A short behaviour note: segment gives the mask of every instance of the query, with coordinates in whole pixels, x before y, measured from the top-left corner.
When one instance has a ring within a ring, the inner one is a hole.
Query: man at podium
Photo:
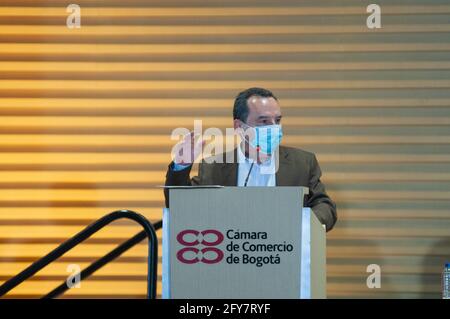
[[[331,230],[335,224],[337,219],[336,204],[326,193],[324,184],[320,181],[321,171],[316,156],[312,153],[299,149],[279,145],[283,136],[281,123],[282,113],[277,97],[271,91],[261,88],[250,88],[238,94],[234,102],[233,115],[233,126],[235,131],[241,138],[241,144],[231,152],[220,154],[212,158],[203,159],[199,166],[199,175],[191,178],[190,173],[194,161],[201,153],[204,142],[192,132],[184,137],[178,146],[179,150],[189,150],[190,154],[179,152],[175,153],[174,161],[169,164],[165,182],[166,186],[211,185],[250,187],[253,186],[303,186],[309,188],[309,194],[305,196],[304,205],[311,208],[321,223],[325,225],[327,231]],[[169,192],[166,188],[164,192],[167,208],[169,205]]]

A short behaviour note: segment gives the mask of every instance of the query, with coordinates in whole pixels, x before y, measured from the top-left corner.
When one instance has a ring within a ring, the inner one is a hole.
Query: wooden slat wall
[[[321,1],[217,0],[77,0],[82,10],[82,29],[66,29],[66,6],[73,1],[1,0],[0,9],[0,282],[4,281],[100,216],[119,208],[135,209],[154,221],[161,217],[162,192],[150,187],[162,183],[172,144],[169,137],[174,126],[192,127],[194,119],[203,119],[206,126],[231,127],[231,109],[235,93],[250,86],[263,86],[271,89],[279,96],[285,117],[286,144],[316,152],[324,173],[324,180],[339,209],[339,222],[328,236],[328,297],[440,297],[439,277],[444,261],[450,259],[450,4],[447,0],[379,0],[382,10],[382,30],[366,29],[366,7],[372,1],[358,0]],[[66,279],[66,265],[75,263],[85,266],[139,230],[137,226],[122,221],[106,229],[10,293],[7,297],[38,297]],[[140,245],[68,293],[66,297],[145,297],[145,245]],[[366,287],[366,266],[373,263],[382,266],[382,288],[373,290]]]

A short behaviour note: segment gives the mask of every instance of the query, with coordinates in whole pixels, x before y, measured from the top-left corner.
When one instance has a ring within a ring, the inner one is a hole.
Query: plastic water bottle
[[[443,299],[450,299],[450,263],[446,263],[444,269],[442,273],[442,295]]]

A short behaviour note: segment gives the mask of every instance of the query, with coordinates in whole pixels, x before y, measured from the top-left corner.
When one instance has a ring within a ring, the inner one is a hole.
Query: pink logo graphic
[[[216,246],[223,242],[224,236],[221,232],[211,229],[200,231],[189,229],[182,231],[177,235],[177,241],[182,245],[187,247],[183,248],[177,252],[177,259],[181,262],[187,264],[194,264],[200,262],[207,264],[214,264],[219,262],[224,258],[224,253],[219,249],[212,246]],[[199,249],[193,246],[203,245],[207,247]],[[189,252],[194,253],[193,258],[188,258],[190,254],[188,255]],[[199,235],[201,235],[201,239],[199,241]],[[200,252],[201,256],[199,257]]]

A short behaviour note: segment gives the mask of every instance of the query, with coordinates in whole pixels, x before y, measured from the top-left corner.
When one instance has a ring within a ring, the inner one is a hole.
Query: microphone
[[[253,160],[249,170],[248,174],[245,180],[244,187],[247,187],[248,180],[250,176],[250,174],[254,165],[254,161]],[[259,152],[260,148],[259,145],[258,145],[256,149],[259,154]]]
[[[254,163],[253,161],[252,163],[249,170],[248,174],[245,180],[244,187],[246,187],[248,182],[248,180],[250,176],[250,174],[252,170]]]

